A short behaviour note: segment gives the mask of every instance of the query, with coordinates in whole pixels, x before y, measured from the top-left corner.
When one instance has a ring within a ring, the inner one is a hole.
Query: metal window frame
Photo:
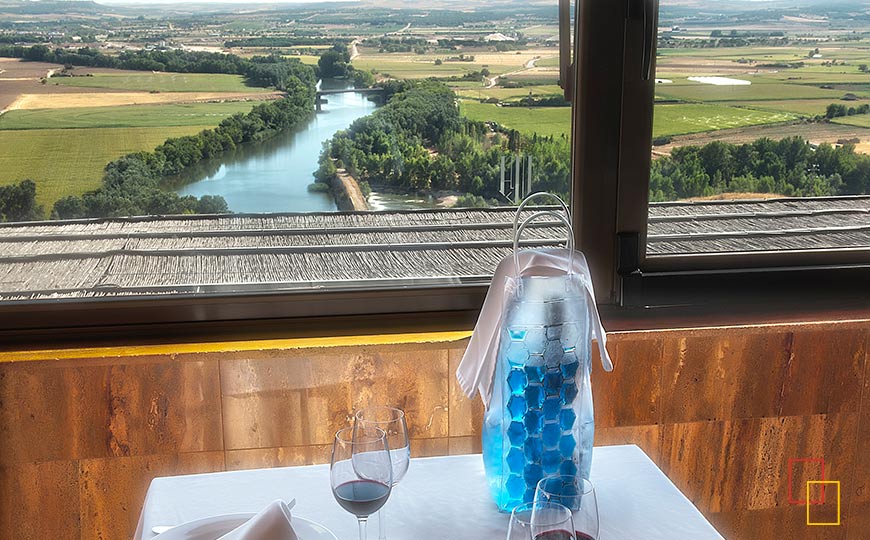
[[[581,40],[576,54],[575,79],[577,90],[574,114],[575,195],[572,204],[579,245],[591,262],[598,301],[619,306],[648,306],[713,304],[723,306],[744,303],[776,302],[794,294],[851,297],[864,294],[870,282],[870,248],[805,250],[646,256],[649,201],[649,185],[655,82],[654,78],[659,0],[627,0],[615,3],[580,1],[578,27]]]
[[[590,261],[599,303],[613,306],[686,305],[709,305],[712,311],[733,301],[766,302],[807,291],[828,301],[840,294],[870,305],[870,254],[865,250],[727,254],[647,258],[645,254],[654,79],[644,76],[655,72],[655,36],[649,30],[657,28],[658,0],[579,0],[575,10],[573,60],[566,85],[572,100],[572,164],[571,209],[577,244]],[[392,329],[468,328],[475,319],[487,291],[487,283],[430,284],[416,283],[377,289],[291,292],[279,290],[188,294],[148,297],[0,303],[0,350],[25,346],[43,348],[62,343],[132,342],[228,339],[237,336],[292,335],[308,332],[328,333],[373,328],[383,332],[386,325]]]

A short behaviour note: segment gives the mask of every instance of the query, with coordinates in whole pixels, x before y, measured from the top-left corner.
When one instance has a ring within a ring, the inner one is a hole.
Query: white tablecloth
[[[192,520],[221,514],[259,511],[275,499],[298,499],[293,514],[322,524],[334,532],[340,540],[357,540],[356,518],[339,507],[330,490],[328,465],[311,466],[267,469],[157,478],[150,485],[134,540],[147,540],[155,537],[150,528],[160,525],[176,525]],[[488,491],[480,455],[414,459],[405,478],[393,491],[385,508],[389,540],[467,539],[480,540],[504,540],[509,516],[497,512]],[[598,497],[601,526],[600,540],[723,540],[717,532],[693,505],[636,445],[594,448],[592,478]],[[369,538],[377,538],[377,518],[373,517],[368,527]]]

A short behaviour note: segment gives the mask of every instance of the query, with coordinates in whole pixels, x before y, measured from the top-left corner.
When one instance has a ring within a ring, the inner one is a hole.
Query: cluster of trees
[[[0,186],[0,222],[15,221],[29,221],[42,219],[43,214],[43,210],[42,206],[37,204],[36,199],[36,184],[31,180],[25,180],[15,184]]]
[[[663,157],[652,162],[650,185],[650,200],[664,201],[734,192],[770,193],[788,196],[822,196],[870,194],[870,156],[857,154],[852,143],[837,147],[826,144],[815,147],[799,136],[776,141],[764,137],[751,143],[737,145],[721,142],[713,142],[701,147],[691,146],[675,148],[670,157]]]
[[[6,44],[27,43],[40,43],[45,41],[45,37],[33,34],[0,34],[0,43]]]
[[[563,107],[570,106],[570,103],[564,97],[560,95],[537,97],[530,95],[521,98],[515,102],[501,102],[502,106],[537,107]]]
[[[830,104],[827,108],[825,116],[826,118],[831,119],[839,117],[851,116],[865,114],[870,114],[870,104],[863,104],[857,107],[848,107],[843,104]]]
[[[118,216],[191,213],[223,213],[229,210],[223,197],[181,197],[163,187],[166,179],[177,174],[187,167],[248,142],[260,141],[295,125],[309,117],[314,107],[314,86],[304,84],[300,78],[285,81],[284,86],[295,88],[287,96],[279,100],[258,105],[246,114],[237,114],[223,120],[217,128],[203,131],[196,135],[169,139],[152,152],[140,152],[127,155],[107,165],[101,187],[80,197],[70,196],[55,202],[51,218],[64,219],[87,217],[114,217]],[[299,70],[311,70],[299,64]]]
[[[501,162],[503,157],[509,160],[517,151],[534,157],[535,187],[565,194],[568,190],[570,148],[566,139],[535,137],[524,139],[516,132],[462,118],[456,106],[456,95],[445,85],[435,81],[409,82],[393,81],[383,86],[390,101],[371,115],[355,121],[348,130],[337,133],[325,146],[315,178],[319,182],[327,183],[337,167],[345,168],[358,179],[374,185],[409,191],[449,190],[461,192],[478,197],[467,202],[499,198]]]
[[[184,73],[218,73],[244,75],[251,85],[266,87],[273,87],[283,91],[289,90],[285,82],[300,75],[299,61],[295,59],[288,59],[277,55],[259,56],[247,59],[236,55],[195,51],[169,50],[155,50],[125,51],[116,56],[105,55],[96,49],[85,47],[73,50],[37,45],[30,47],[12,45],[0,47],[0,57],[21,58],[27,60],[78,66],[99,67],[146,71],[164,71]],[[304,81],[314,83],[314,73],[310,72]]]
[[[357,70],[351,63],[350,53],[346,45],[336,44],[330,49],[322,53],[318,61],[317,70],[319,77],[326,78],[349,79],[353,81],[356,88],[366,88],[372,86],[375,82],[374,77],[371,73],[363,70]]]
[[[710,37],[716,39],[721,38],[732,39],[736,38],[759,37],[775,37],[780,38],[785,37],[785,33],[781,31],[739,31],[735,29],[729,30],[713,30],[710,35]]]
[[[399,39],[385,37],[373,38],[366,39],[366,46],[377,47],[380,53],[403,53],[422,50],[424,53],[428,48],[428,43],[426,39],[417,38],[403,37]]]
[[[286,37],[274,36],[270,37],[264,36],[262,37],[257,37],[233,40],[225,42],[225,46],[229,48],[244,47],[279,47],[283,48],[303,46],[340,44],[345,45],[349,43],[351,39],[345,38],[333,38],[309,36],[294,36]]]

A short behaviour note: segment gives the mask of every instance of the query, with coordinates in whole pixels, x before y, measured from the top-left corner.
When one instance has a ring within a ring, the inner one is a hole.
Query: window
[[[589,152],[581,169],[583,189],[590,192],[580,211],[585,247],[600,263],[601,295],[622,303],[678,303],[699,301],[698,288],[687,285],[704,274],[717,275],[718,285],[708,279],[707,291],[722,287],[724,277],[764,269],[769,277],[772,269],[797,271],[832,266],[860,268],[870,260],[870,235],[866,226],[870,203],[870,157],[863,142],[870,134],[861,121],[870,81],[866,76],[867,7],[860,2],[835,7],[822,2],[787,8],[777,2],[734,2],[711,10],[686,3],[661,0],[660,4],[642,1],[627,3],[624,30],[611,38],[608,61],[622,65],[621,82],[614,76],[604,97],[605,88],[581,88],[581,98],[612,107],[608,112],[578,110],[584,132],[607,134],[602,142],[579,140],[579,152]],[[596,48],[581,52],[582,77],[601,74],[601,41]],[[600,23],[606,15],[589,6],[586,13]],[[585,25],[582,32],[592,44],[596,29]],[[670,282],[667,292],[656,294],[656,283]],[[619,132],[606,131],[618,119]],[[597,212],[603,206],[614,210]]]
[[[52,6],[9,7],[16,16],[0,25],[0,108],[0,222],[0,287],[0,305],[14,325],[40,326],[51,313],[63,324],[101,325],[109,323],[227,319],[364,312],[475,309],[496,263],[511,249],[513,206],[531,191],[549,191],[571,200],[571,109],[560,84],[560,30],[567,41],[555,0],[547,5],[416,6],[397,9],[350,5],[264,4],[249,10],[230,5],[165,9],[122,3],[117,7],[95,6],[89,15],[60,13]],[[542,221],[529,228],[523,245],[553,245],[566,235],[557,222]]]
[[[400,8],[290,4],[240,11],[230,7],[182,10],[101,7],[87,18],[24,10],[0,26],[0,78],[6,79],[0,99],[0,218],[14,223],[0,224],[0,310],[8,328],[220,321],[308,316],[477,310],[494,264],[510,250],[511,205],[529,191],[552,191],[570,199],[578,244],[591,260],[602,303],[696,302],[690,295],[710,287],[703,273],[851,266],[860,271],[867,262],[865,100],[866,8],[832,8],[822,1],[796,9],[765,1],[730,3],[713,15],[691,3],[649,0],[575,3],[555,0],[550,4]],[[825,141],[754,142],[757,133],[823,132],[846,137]],[[565,235],[557,223],[544,221],[530,229],[525,245],[554,245]],[[762,201],[685,201],[735,192],[799,198]],[[739,132],[753,144],[740,147]]]

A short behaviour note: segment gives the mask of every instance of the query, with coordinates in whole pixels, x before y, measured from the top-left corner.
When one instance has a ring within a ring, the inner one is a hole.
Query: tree
[[[36,184],[31,180],[24,180],[19,183],[10,185],[0,186],[0,221],[29,221],[41,219],[43,215],[43,207],[36,204]]]
[[[865,73],[869,72],[868,71],[868,65],[866,64],[859,64],[858,68],[860,72]]]
[[[826,118],[830,119],[840,117],[846,116],[848,111],[845,105],[839,104],[830,104],[826,110]]]
[[[348,64],[350,61],[350,56],[346,46],[336,45],[333,48],[326,51],[321,55],[318,61],[318,69],[322,78],[336,78],[348,76]]]

